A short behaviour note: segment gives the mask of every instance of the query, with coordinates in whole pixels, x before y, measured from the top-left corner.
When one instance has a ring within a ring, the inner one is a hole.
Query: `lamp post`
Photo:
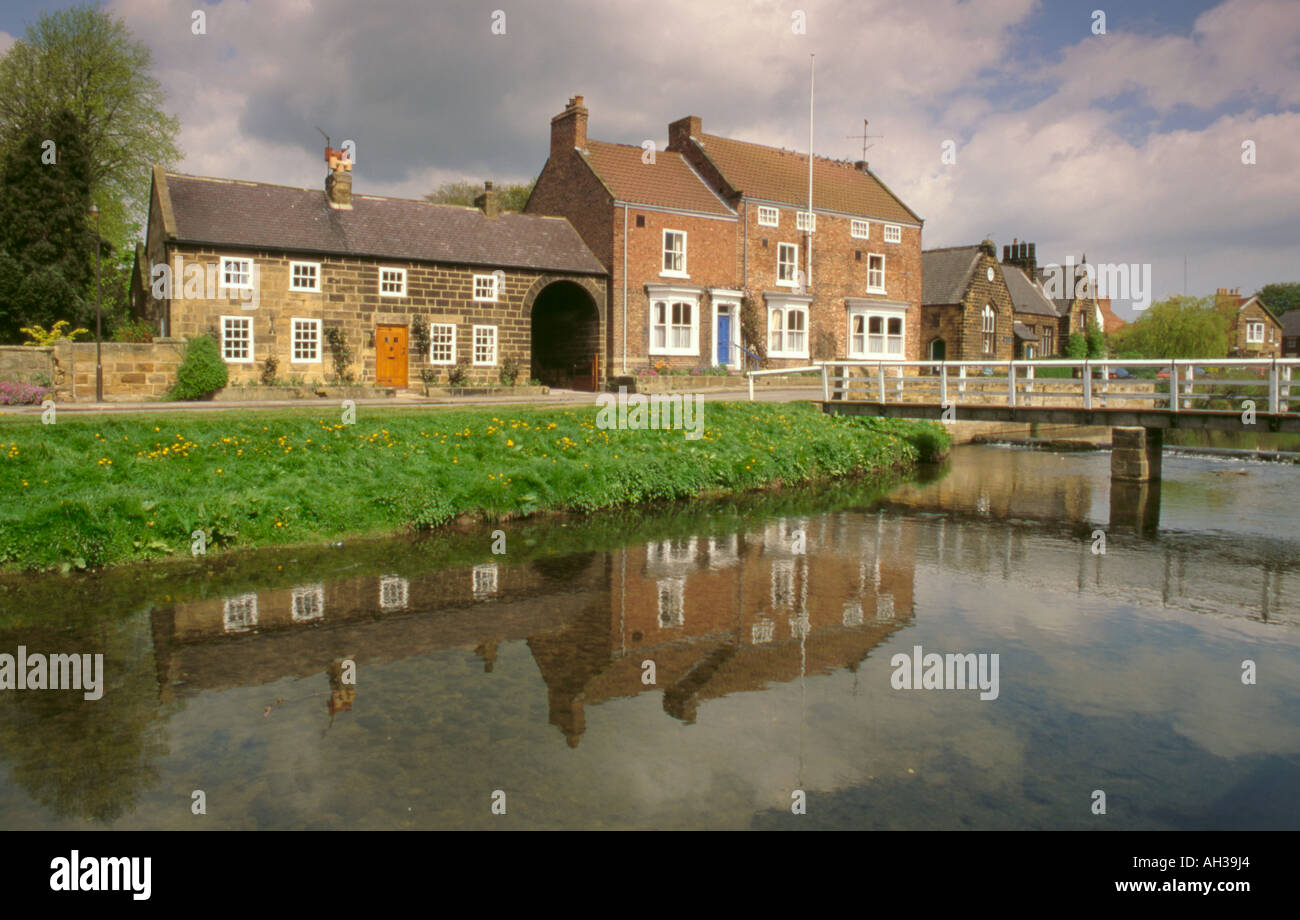
[[[96,401],[103,403],[102,340],[102,302],[101,279],[101,252],[99,228],[99,210],[93,202],[89,213],[94,219],[96,255]]]

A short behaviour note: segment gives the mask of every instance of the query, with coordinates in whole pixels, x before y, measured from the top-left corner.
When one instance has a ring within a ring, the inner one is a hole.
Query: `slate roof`
[[[975,245],[935,249],[922,252],[922,304],[927,305],[960,303],[969,285],[972,274],[981,254],[980,246]]]
[[[605,270],[566,219],[507,213],[491,220],[478,209],[436,204],[416,200],[353,194],[351,211],[330,208],[323,189],[307,189],[231,179],[210,178],[167,172],[164,179],[174,217],[176,241],[223,247],[370,257],[386,259],[534,269],[604,275]]]
[[[589,140],[585,151],[581,152],[584,159],[617,200],[633,203],[659,206],[720,216],[735,217],[735,212],[709,187],[680,154],[670,151],[656,151],[654,164],[644,163],[642,147]]]
[[[1057,308],[1036,284],[1030,281],[1026,274],[1018,266],[1003,264],[1002,270],[1013,304],[1013,312],[1054,317],[1058,316]]]
[[[1013,323],[1013,330],[1016,337],[1023,340],[1032,341],[1039,341],[1038,335],[1034,332],[1032,328],[1020,322]]]
[[[694,138],[700,148],[732,187],[746,197],[772,201],[796,207],[807,207],[808,175],[808,154],[707,134]],[[814,158],[814,208],[852,214],[875,219],[919,224],[923,221],[883,184],[873,173],[860,171],[851,163],[818,156]]]
[[[1300,336],[1300,309],[1293,309],[1281,315],[1280,320],[1284,335],[1289,337],[1296,336]]]

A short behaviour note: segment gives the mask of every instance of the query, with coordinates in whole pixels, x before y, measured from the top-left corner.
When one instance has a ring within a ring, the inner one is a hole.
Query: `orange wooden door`
[[[379,325],[376,329],[377,363],[376,372],[376,383],[380,386],[406,387],[408,382],[408,330],[406,326]]]

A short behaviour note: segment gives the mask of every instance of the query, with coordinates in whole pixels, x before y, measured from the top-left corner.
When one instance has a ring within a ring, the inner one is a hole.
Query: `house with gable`
[[[740,338],[741,264],[735,210],[714,191],[680,153],[598,141],[588,138],[588,110],[581,95],[570,98],[564,110],[551,120],[550,153],[526,205],[525,214],[561,216],[569,221],[606,269],[610,295],[609,321],[602,342],[609,376],[624,376],[652,366],[690,368],[706,365],[741,366]]]
[[[668,150],[681,154],[740,216],[737,244],[741,257],[740,287],[754,308],[769,365],[779,368],[831,357],[905,359],[917,360],[921,355],[921,218],[881,182],[864,161],[848,162],[813,155],[811,208],[809,200],[809,154],[704,133],[700,117],[688,116],[670,124]]]
[[[337,376],[375,385],[402,388],[427,367],[444,376],[460,365],[470,383],[495,383],[508,361],[517,365],[520,381],[551,372],[562,374],[591,363],[607,321],[607,271],[568,221],[555,217],[502,213],[490,182],[474,207],[436,205],[424,201],[352,194],[352,162],[341,151],[326,149],[327,173],[323,190],[181,174],[154,167],[146,238],[133,273],[134,309],[168,337],[214,334],[233,382],[253,382],[266,373],[323,383]],[[336,367],[330,339],[344,343],[352,356],[346,367]],[[421,326],[428,330],[428,342],[415,347]]]
[[[1243,297],[1237,288],[1231,289],[1221,288],[1216,291],[1214,307],[1229,320],[1229,357],[1259,358],[1264,357],[1282,357],[1286,335],[1282,322],[1269,311],[1257,295]]]
[[[992,241],[986,239],[981,244],[928,250],[922,253],[923,296],[922,301],[921,344],[924,360],[1004,361],[1021,356],[1014,340],[1014,304]],[[1009,273],[1019,274],[1017,269],[1008,269]]]
[[[1036,256],[1036,244],[1017,241],[1003,247],[1003,264],[1017,266],[1042,294],[1049,299],[1056,313],[1056,324],[1054,332],[1054,351],[1041,347],[1037,351],[1041,357],[1065,354],[1069,336],[1073,334],[1085,334],[1090,321],[1100,328],[1105,329],[1106,318],[1096,296],[1095,282],[1084,255],[1078,264],[1068,260],[1065,264],[1038,266]],[[1022,304],[1036,303],[1036,298],[1025,296]]]
[[[830,356],[912,358],[920,355],[921,221],[862,164],[814,157],[814,209],[807,208],[808,155],[703,133],[700,118],[691,116],[670,124],[666,151],[590,140],[587,135],[588,110],[578,95],[552,120],[550,155],[524,211],[566,217],[609,270],[611,305],[607,345],[611,375],[628,374],[646,366],[743,368],[765,351],[768,367],[796,366]],[[747,342],[741,325],[751,328],[754,340]]]

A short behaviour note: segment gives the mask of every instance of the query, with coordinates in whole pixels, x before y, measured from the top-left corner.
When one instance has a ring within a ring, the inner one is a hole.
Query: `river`
[[[1295,528],[1296,466],[1168,455],[1163,485],[1151,495],[1111,494],[1108,455],[968,445],[915,480],[885,488],[851,485],[588,519],[549,517],[503,528],[240,555],[89,576],[0,579],[0,652],[104,654],[104,696],[91,701],[75,690],[0,690],[0,828],[923,828],[1300,828],[1300,543]],[[997,656],[995,689],[898,689],[918,646],[922,654]]]

